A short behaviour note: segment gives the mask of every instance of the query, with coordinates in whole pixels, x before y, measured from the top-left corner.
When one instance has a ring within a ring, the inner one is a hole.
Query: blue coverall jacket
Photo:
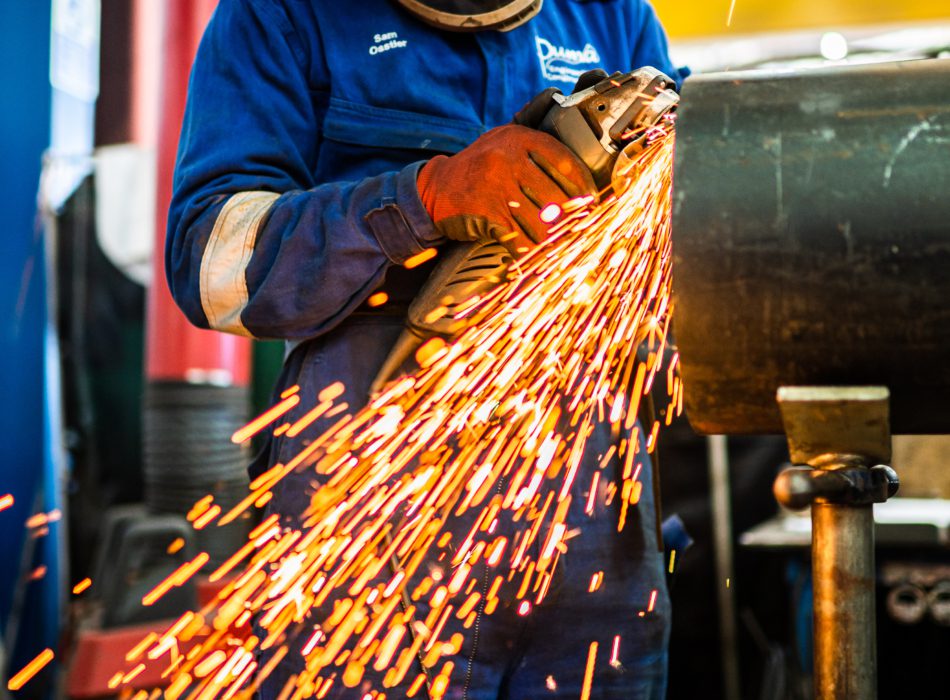
[[[300,384],[300,415],[316,404],[319,390],[342,380],[350,407],[365,404],[368,387],[402,327],[404,311],[431,268],[405,270],[400,264],[426,248],[442,244],[414,186],[421,163],[436,154],[457,152],[490,128],[504,124],[536,93],[552,85],[569,92],[580,73],[598,67],[612,73],[650,64],[680,79],[667,54],[666,40],[652,8],[642,0],[546,0],[539,15],[514,31],[462,34],[439,31],[415,19],[390,0],[221,0],[205,33],[194,66],[176,170],[165,255],[168,280],[177,303],[197,326],[262,338],[299,341],[285,362],[279,388]],[[479,621],[477,635],[467,634],[449,696],[473,698],[578,697],[590,641],[599,641],[603,657],[595,675],[595,697],[660,697],[665,686],[669,607],[657,546],[650,474],[646,468],[642,501],[622,534],[616,531],[616,513],[606,507],[596,520],[575,516],[582,535],[571,540],[561,580],[547,602],[525,619],[504,608]],[[281,485],[269,507],[293,520],[308,504],[309,476],[293,474]],[[252,474],[291,457],[330,424],[317,421],[308,434],[292,440],[275,438],[252,468]],[[390,299],[382,309],[368,309],[364,300],[383,289]],[[595,572],[604,571],[604,585],[593,595],[586,591]],[[584,503],[590,479],[578,478],[575,503]],[[616,637],[621,636],[617,664],[606,663]],[[279,677],[262,689],[271,698],[281,689]]]

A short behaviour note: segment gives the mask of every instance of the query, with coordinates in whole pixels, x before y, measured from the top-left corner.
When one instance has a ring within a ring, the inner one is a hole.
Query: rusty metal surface
[[[855,455],[870,464],[888,463],[891,457],[891,437],[889,419],[889,393],[886,387],[782,387],[778,389],[776,398],[788,440],[792,463],[819,466],[827,454],[838,462],[842,454]]]
[[[774,394],[781,385],[883,385],[891,391],[891,425],[895,433],[950,433],[950,91],[950,59],[809,71],[795,74],[738,73],[697,77],[686,82],[678,123],[674,205],[674,332],[680,352],[687,414],[693,427],[703,433],[781,433],[783,427]]]
[[[814,604],[815,697],[819,700],[866,700],[876,697],[876,645],[873,518],[871,506],[844,506],[816,503],[812,508],[812,553]]]

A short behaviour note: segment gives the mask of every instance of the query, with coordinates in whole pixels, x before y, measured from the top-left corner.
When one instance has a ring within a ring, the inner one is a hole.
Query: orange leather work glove
[[[590,171],[568,148],[548,134],[515,124],[493,128],[454,156],[436,156],[421,168],[417,181],[420,198],[440,233],[452,240],[476,242],[500,241],[516,258],[544,239],[551,224],[540,219],[540,211],[552,203],[560,205],[573,198],[597,192]]]

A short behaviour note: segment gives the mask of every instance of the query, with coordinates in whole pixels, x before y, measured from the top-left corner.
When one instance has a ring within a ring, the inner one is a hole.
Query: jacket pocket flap
[[[474,141],[484,131],[480,125],[456,121],[417,113],[359,104],[331,97],[324,123],[324,137],[339,142],[385,148],[421,149],[445,153],[455,153]]]

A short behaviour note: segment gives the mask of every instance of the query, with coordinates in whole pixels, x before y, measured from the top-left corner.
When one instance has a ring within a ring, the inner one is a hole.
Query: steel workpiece
[[[887,386],[891,394],[891,430],[895,433],[939,433],[950,431],[950,62],[937,59],[810,70],[796,73],[746,72],[700,76],[686,81],[678,118],[673,222],[674,334],[680,352],[686,411],[693,427],[704,434],[783,433],[776,395],[779,386]]]

